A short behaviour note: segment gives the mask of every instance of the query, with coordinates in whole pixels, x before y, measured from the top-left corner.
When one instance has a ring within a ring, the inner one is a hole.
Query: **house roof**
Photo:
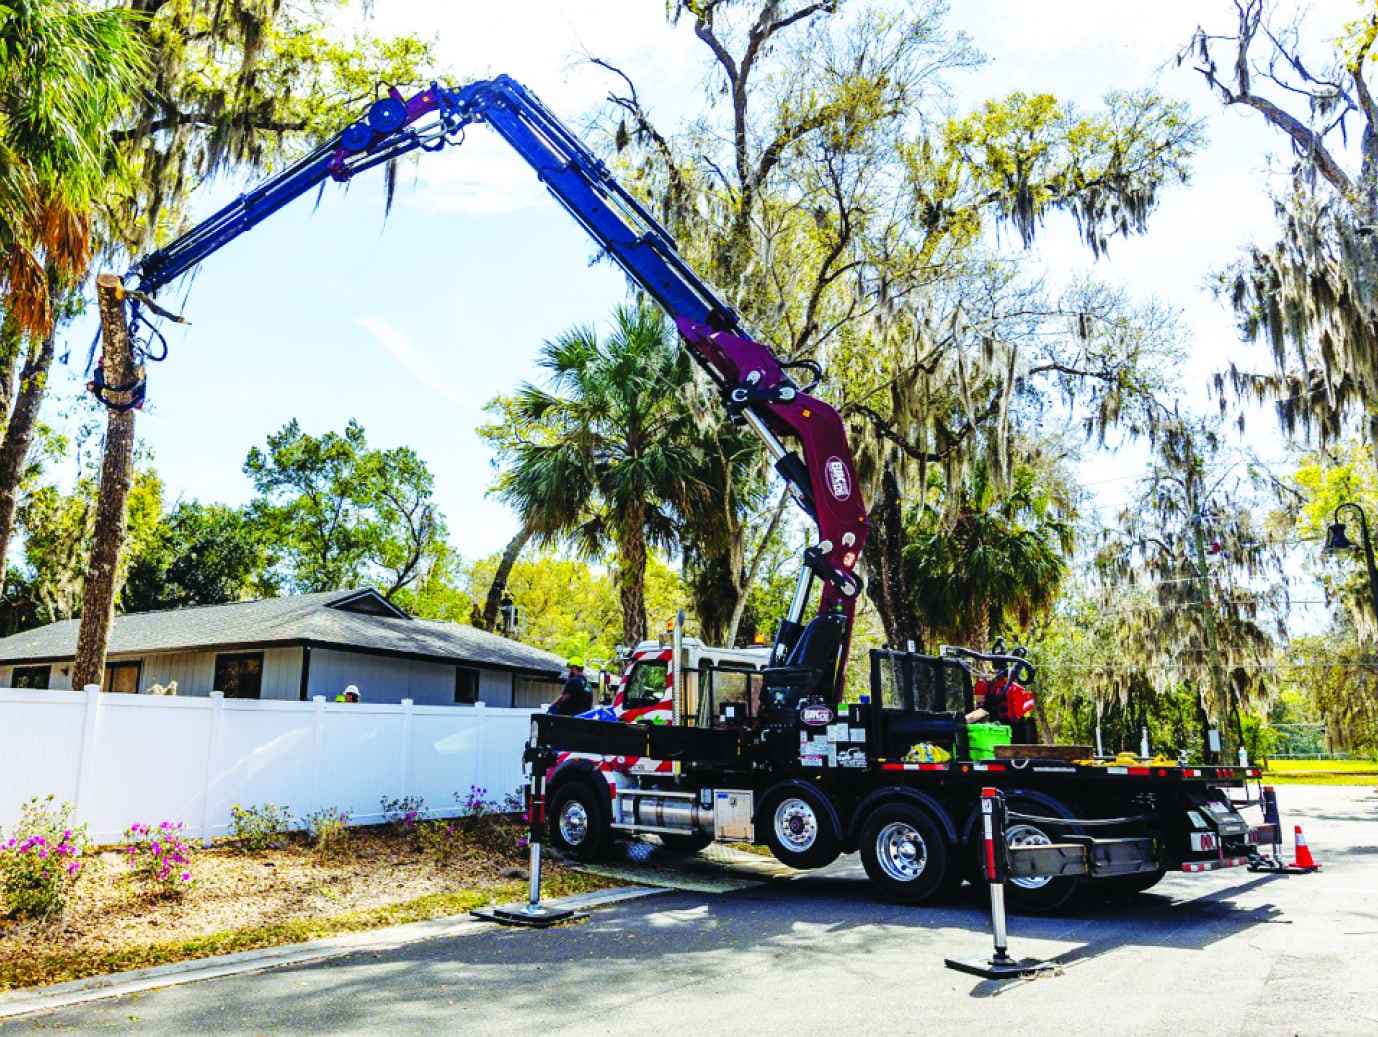
[[[560,656],[466,625],[409,618],[370,587],[355,589],[115,616],[107,648],[110,655],[219,648],[307,644],[554,674],[561,669]],[[0,639],[0,665],[74,658],[79,621],[72,618]]]

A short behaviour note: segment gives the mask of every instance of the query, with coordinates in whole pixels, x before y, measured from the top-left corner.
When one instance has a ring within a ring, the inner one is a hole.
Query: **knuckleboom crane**
[[[817,525],[819,541],[805,551],[795,592],[764,670],[754,678],[739,667],[705,663],[699,673],[699,710],[682,726],[534,715],[526,759],[531,762],[533,847],[539,844],[548,763],[551,836],[566,853],[592,859],[617,835],[656,834],[674,848],[745,839],[768,845],[777,858],[796,868],[822,867],[847,850],[859,849],[867,874],[888,896],[917,903],[964,879],[984,803],[1000,789],[1009,799],[1010,831],[985,836],[988,876],[996,876],[992,846],[1005,844],[1013,899],[1029,909],[1050,910],[1071,901],[1079,882],[1102,881],[1123,892],[1149,888],[1171,868],[1192,872],[1280,861],[1280,827],[1274,799],[1261,827],[1244,822],[1228,792],[1260,777],[1258,768],[1179,765],[1163,759],[1106,762],[1041,746],[1011,746],[1019,754],[988,760],[970,746],[964,718],[972,709],[971,672],[959,657],[1034,672],[1024,658],[947,648],[937,658],[885,649],[871,651],[870,700],[841,703],[844,669],[860,584],[855,569],[867,536],[867,516],[842,420],[835,409],[812,394],[822,372],[812,361],[785,362],[744,328],[738,316],[681,258],[670,235],[579,140],[524,86],[501,76],[453,88],[434,83],[408,99],[394,89],[371,105],[365,116],[295,164],[245,193],[170,244],[139,259],[125,277],[133,326],[155,293],[288,203],[330,180],[341,182],[415,149],[434,151],[462,142],[468,125],[486,123],[514,149],[606,254],[672,317],[687,348],[717,386],[730,413],[758,434],[796,501]],[[714,676],[761,681],[758,691],[714,694]],[[912,756],[937,737],[954,749],[949,760]],[[804,622],[815,579],[823,584],[814,617]],[[677,628],[673,673],[680,680],[682,657]],[[658,764],[651,773],[633,773],[636,759]],[[539,884],[538,852],[533,849],[532,888]]]
[[[485,123],[515,150],[584,230],[673,320],[691,355],[719,388],[728,411],[761,439],[794,499],[818,526],[819,541],[806,549],[789,610],[778,631],[771,658],[775,666],[793,670],[804,683],[794,693],[835,703],[840,697],[860,580],[855,571],[869,530],[867,516],[842,418],[832,406],[812,394],[822,374],[814,361],[785,361],[746,331],[738,315],[683,261],[670,234],[617,180],[606,166],[526,87],[506,75],[453,88],[435,82],[408,99],[394,88],[371,105],[364,116],[302,159],[243,194],[169,244],[138,259],[124,279],[135,292],[131,323],[139,321],[139,296],[149,297],[297,198],[330,181],[345,182],[364,171],[417,149],[432,152],[463,141],[467,126]],[[822,584],[815,617],[805,625],[804,618],[816,579]],[[802,370],[810,379],[801,386],[793,375]]]

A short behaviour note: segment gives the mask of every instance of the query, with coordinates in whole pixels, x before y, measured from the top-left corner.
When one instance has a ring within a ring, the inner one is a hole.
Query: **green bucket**
[[[996,746],[1012,744],[1012,730],[1008,724],[974,723],[968,725],[967,730],[971,760],[986,760],[994,758],[994,750]]]

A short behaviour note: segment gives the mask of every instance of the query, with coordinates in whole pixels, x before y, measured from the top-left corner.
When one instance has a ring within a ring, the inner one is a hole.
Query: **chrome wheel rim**
[[[773,824],[775,835],[781,846],[793,852],[802,853],[811,848],[816,840],[818,832],[817,817],[811,805],[803,799],[791,797],[782,801],[776,809]]]
[[[562,839],[567,845],[576,846],[583,842],[587,835],[588,829],[588,814],[583,804],[574,799],[565,804],[560,813],[558,821],[558,826]]]
[[[890,822],[879,831],[876,838],[876,859],[886,876],[897,882],[913,882],[921,876],[926,868],[928,855],[926,843],[921,834],[912,826],[903,822]]]
[[[1018,824],[1008,828],[1006,832],[1006,841],[1009,848],[1052,845],[1052,841],[1042,830],[1026,824]],[[1032,890],[1044,888],[1052,881],[1053,876],[1031,876],[1027,877],[1011,877],[1009,881],[1020,888]]]

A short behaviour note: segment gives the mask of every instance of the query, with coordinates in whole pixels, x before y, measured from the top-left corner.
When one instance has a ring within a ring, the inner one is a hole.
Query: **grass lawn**
[[[1280,784],[1313,784],[1336,785],[1378,785],[1378,760],[1271,760],[1263,775],[1264,780]]]
[[[0,919],[0,990],[55,983],[79,978],[297,942],[338,934],[464,913],[481,905],[525,899],[524,851],[516,849],[521,826],[505,823],[499,830],[464,844],[443,864],[422,852],[413,835],[374,828],[353,830],[347,850],[335,860],[321,862],[299,836],[282,848],[249,854],[227,845],[201,851],[193,857],[193,886],[181,896],[153,896],[137,885],[119,853],[108,852],[89,858],[65,915],[49,921]],[[543,894],[561,896],[614,885],[608,880],[551,864],[543,870]]]

